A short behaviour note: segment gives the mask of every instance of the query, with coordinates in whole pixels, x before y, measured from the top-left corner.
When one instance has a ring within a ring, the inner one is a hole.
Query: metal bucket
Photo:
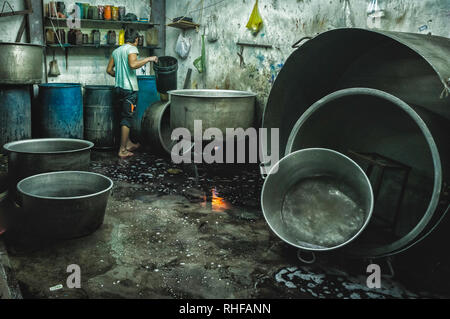
[[[346,245],[357,238],[367,225],[371,217],[373,205],[373,195],[371,186],[367,177],[360,167],[348,157],[332,150],[315,148],[302,150],[292,153],[280,160],[271,170],[264,183],[261,198],[261,203],[264,216],[268,224],[274,233],[284,241],[291,245],[305,250],[316,251],[326,251],[336,249]]]
[[[17,199],[16,195],[16,186],[19,181],[27,177],[41,173],[72,170],[88,170],[90,163],[90,156],[91,148],[95,145],[91,142],[82,140],[70,139],[33,139],[31,140],[26,140],[9,143],[3,146],[4,150],[8,153],[8,175],[10,195]]]
[[[118,124],[119,110],[115,110],[114,97],[114,86],[86,86],[84,96],[84,125],[85,139],[93,142],[96,149],[111,149],[117,145],[118,145],[118,136],[119,128]]]
[[[95,231],[103,222],[110,193],[114,183],[108,178],[102,175],[89,172],[66,171],[41,174],[29,177],[18,183],[17,189],[20,194],[23,205],[23,211],[18,222],[33,236],[52,239],[67,239],[85,236]]]
[[[26,85],[0,85],[0,145],[14,141],[31,138],[31,87]]]
[[[270,93],[263,117],[263,128],[279,128],[280,134],[279,155],[281,159],[291,131],[299,117],[314,103],[325,96],[340,89],[356,87],[366,87],[382,90],[398,97],[410,105],[420,106],[434,113],[450,119],[450,97],[445,97],[445,91],[449,92],[450,66],[447,59],[450,54],[450,39],[441,37],[416,34],[352,28],[350,29],[338,29],[325,32],[306,42],[298,49],[293,52],[278,75]],[[268,142],[261,140],[262,146],[267,146],[269,155],[272,148]]]
[[[322,98],[310,107],[295,124],[287,143],[285,154],[314,147],[328,148],[350,156],[368,171],[372,169],[353,155],[355,151],[361,154],[378,154],[389,160],[409,169],[406,182],[393,170],[378,172],[372,171],[371,178],[377,196],[372,220],[367,228],[359,238],[346,248],[347,254],[359,257],[381,257],[391,255],[405,250],[424,238],[435,228],[449,208],[448,187],[450,150],[448,146],[448,139],[450,135],[450,124],[448,120],[418,107],[413,108],[398,98],[382,91],[365,88],[354,88],[339,91]],[[381,165],[388,167],[384,160]],[[378,183],[380,176],[383,184]]]
[[[147,148],[153,153],[164,154],[166,155],[171,153],[171,148],[172,142],[171,138],[170,117],[170,102],[156,102],[147,108],[142,120],[142,140]]]
[[[82,97],[81,84],[73,83],[49,83],[39,85],[39,102],[37,115],[38,119],[34,122],[37,123],[40,137],[49,138],[73,138],[82,139],[84,134],[83,115],[83,102]]]
[[[43,76],[44,46],[33,44],[0,42],[0,84],[40,84]]]
[[[171,114],[170,125],[173,128],[187,128],[194,137],[194,120],[201,120],[203,131],[209,128],[216,128],[220,129],[224,137],[227,128],[239,128],[246,129],[254,126],[255,108],[255,104],[256,94],[251,92],[227,90],[177,90],[169,92],[171,104],[170,109]]]

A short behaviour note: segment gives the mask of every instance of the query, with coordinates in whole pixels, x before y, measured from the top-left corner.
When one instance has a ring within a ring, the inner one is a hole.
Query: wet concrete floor
[[[113,152],[93,152],[91,170],[111,177],[115,184],[108,205],[104,223],[92,236],[61,242],[42,248],[25,248],[8,239],[8,230],[3,237],[7,245],[10,261],[24,298],[356,298],[413,298],[430,296],[422,292],[412,292],[387,277],[382,277],[382,289],[369,289],[366,285],[366,269],[368,262],[347,260],[338,255],[327,255],[311,266],[298,262],[296,249],[287,245],[271,232],[262,215],[259,199],[263,182],[259,175],[257,166],[241,165],[214,165],[198,167],[199,178],[196,182],[194,168],[187,165],[173,165],[170,160],[142,153],[128,160],[118,160]],[[81,267],[81,289],[66,288],[67,265],[76,264]],[[5,158],[0,160],[0,170],[6,172]],[[49,290],[59,284],[63,285],[62,289]]]

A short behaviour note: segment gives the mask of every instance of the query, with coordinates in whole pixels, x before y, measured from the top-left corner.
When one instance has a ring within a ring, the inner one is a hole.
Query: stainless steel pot
[[[370,177],[378,191],[372,220],[363,235],[346,248],[346,253],[353,256],[376,258],[395,254],[407,249],[426,237],[440,222],[449,208],[448,186],[450,150],[448,146],[448,139],[450,135],[450,121],[418,107],[412,107],[393,95],[378,90],[366,88],[353,88],[338,91],[326,96],[315,103],[303,114],[294,126],[287,143],[285,154],[314,147],[333,149],[338,152],[347,154],[368,170],[373,172]],[[353,156],[351,151],[366,154],[378,154],[400,165],[409,167],[409,174],[404,188],[402,188],[402,177],[395,173],[392,169],[383,173],[382,184],[376,182],[381,171],[371,168],[359,158]],[[399,194],[403,194],[403,200],[399,203]]]
[[[173,129],[178,128],[187,128],[194,137],[194,120],[201,120],[203,131],[209,128],[219,128],[225,138],[226,128],[241,128],[246,129],[254,125],[256,94],[250,92],[226,90],[176,90],[169,91],[171,104],[170,109],[170,125]]]
[[[272,167],[264,183],[261,198],[261,203],[264,216],[268,224],[274,233],[284,241],[291,245],[305,250],[316,251],[325,251],[339,248],[351,242],[361,233],[368,223],[371,217],[374,199],[371,186],[367,177],[360,167],[351,159],[333,150],[314,148],[316,149],[306,149],[289,154]]]
[[[54,139],[37,139],[25,140],[9,143],[4,145],[4,150],[8,152],[8,176],[10,193],[16,200],[16,186],[18,182],[24,178],[41,173],[72,170],[88,170],[90,163],[90,155],[91,149],[94,145],[92,142],[74,139],[64,139],[56,138]]]
[[[172,146],[170,123],[170,102],[157,101],[148,107],[143,117],[141,127],[142,133],[142,140],[151,152],[163,154],[167,155],[171,153],[171,144]]]
[[[17,222],[33,236],[54,239],[69,239],[87,235],[95,231],[103,222],[110,193],[114,183],[109,178],[96,173],[76,171],[66,171],[41,174],[29,177],[18,183],[17,189],[20,194],[23,205],[23,211],[20,218]]]
[[[0,84],[36,84],[41,83],[43,75],[43,46],[34,44],[14,43],[0,42]]]
[[[263,117],[263,128],[279,128],[280,134],[279,154],[281,159],[291,131],[299,117],[314,103],[325,96],[340,89],[356,87],[364,87],[378,89],[398,97],[410,105],[417,105],[450,120],[450,97],[445,94],[450,92],[450,64],[448,60],[450,53],[450,39],[442,37],[417,34],[353,28],[327,31],[306,42],[293,52],[278,75],[270,93]],[[261,140],[262,146],[267,146],[269,155],[272,147],[266,140]]]

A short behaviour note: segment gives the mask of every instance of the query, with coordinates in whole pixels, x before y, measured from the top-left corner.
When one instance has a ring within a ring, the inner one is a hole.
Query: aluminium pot
[[[22,203],[22,212],[17,220],[21,228],[33,237],[49,239],[68,239],[80,237],[90,234],[103,224],[108,200],[113,184],[112,180],[97,173],[78,171],[63,171],[34,175],[19,182],[17,187]]]
[[[367,225],[371,217],[374,199],[371,185],[366,175],[354,161],[344,155],[332,150],[320,148],[311,148],[302,150],[289,154],[274,165],[267,176],[262,189],[261,204],[264,216],[272,231],[285,242],[302,250],[313,251],[327,251],[339,248],[348,244],[357,238]]]
[[[218,128],[225,137],[227,128],[241,128],[245,130],[254,126],[256,94],[251,92],[227,90],[209,90],[205,89],[199,90],[188,89],[186,90],[177,90],[169,91],[171,105],[170,106],[170,125],[173,129],[178,128],[187,128],[193,138],[194,135],[194,121],[201,120],[203,130],[202,135],[205,130],[209,128]]]
[[[409,105],[397,97],[383,91],[367,88],[352,88],[338,91],[328,95],[314,103],[298,120],[291,133],[285,149],[285,155],[304,149],[315,147],[332,149],[351,157],[367,171],[376,191],[376,200],[372,219],[364,233],[356,240],[346,247],[346,254],[354,257],[377,258],[397,254],[409,248],[426,238],[442,221],[450,207],[449,192],[449,167],[450,149],[448,145],[450,134],[450,121],[425,109]],[[371,166],[359,156],[355,156],[355,153],[372,155],[376,154],[402,167],[408,167],[408,176],[404,185],[398,169],[392,168],[381,171],[379,167]]]
[[[41,83],[43,75],[43,46],[34,44],[0,42],[0,84],[37,84]]]
[[[8,154],[8,179],[10,195],[16,200],[16,187],[18,182],[23,179],[30,176],[42,173],[71,170],[88,171],[90,163],[90,153],[94,143],[83,140],[71,139],[53,138],[51,139],[34,139],[18,141],[6,144],[3,147]]]

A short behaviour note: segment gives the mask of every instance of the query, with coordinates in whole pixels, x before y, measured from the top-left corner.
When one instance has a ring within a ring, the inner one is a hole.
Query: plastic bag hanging
[[[262,18],[259,13],[258,6],[258,0],[256,0],[249,20],[246,26],[249,30],[251,30],[253,35],[256,35],[261,29],[263,25],[263,21]]]
[[[180,33],[176,44],[175,51],[179,56],[183,59],[187,58],[188,55],[191,47],[190,39],[186,37],[185,37]]]
[[[195,66],[199,73],[204,73],[202,72],[206,71],[206,66],[205,47],[205,40],[204,42],[205,35],[202,35],[202,45],[201,56],[196,59],[193,63],[194,67]]]

